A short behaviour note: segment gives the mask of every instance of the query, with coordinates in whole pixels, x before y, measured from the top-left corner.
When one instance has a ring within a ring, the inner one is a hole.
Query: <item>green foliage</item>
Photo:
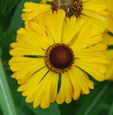
[[[5,74],[2,64],[1,57],[0,60],[0,101],[1,107],[2,109],[4,114],[9,115],[7,114],[13,115],[17,115],[16,112],[15,106],[13,102],[12,98],[8,84]]]
[[[16,38],[16,32],[19,28],[24,26],[24,24],[22,20],[21,21],[21,16],[22,10],[24,6],[24,2],[31,1],[35,2],[39,2],[39,0],[1,0],[0,3],[0,56],[2,59],[3,66],[1,64],[0,68],[0,81],[2,77],[3,83],[7,88],[4,89],[5,93],[8,97],[9,104],[12,109],[10,110],[14,112],[14,114],[12,115],[16,115],[16,111],[18,115],[113,115],[113,83],[108,81],[103,82],[101,83],[95,82],[95,89],[91,91],[92,92],[88,95],[82,95],[78,101],[72,101],[72,103],[68,104],[57,105],[56,103],[52,103],[48,109],[44,110],[39,107],[40,108],[34,109],[33,110],[32,104],[29,104],[25,102],[25,100],[17,90],[18,86],[16,80],[15,80],[10,77],[12,73],[9,68],[8,63],[8,62],[10,58],[9,52],[10,48],[10,43],[14,42]],[[5,103],[4,99],[3,92],[4,91],[0,90],[0,115],[1,115],[4,113],[6,115],[11,115],[8,113],[8,109],[6,105],[4,105]],[[3,68],[4,67],[6,75],[6,77],[4,73]],[[113,47],[109,47],[112,48],[113,48]],[[2,67],[2,72],[1,70]],[[1,85],[0,87],[1,89]]]
[[[12,19],[11,22],[10,27],[9,25],[9,30],[7,31],[12,32],[16,32],[19,28],[24,26],[24,23],[21,19],[22,10],[24,7],[24,3],[27,2],[37,2],[37,3],[40,1],[36,0],[21,0],[21,1],[18,5],[16,9]]]

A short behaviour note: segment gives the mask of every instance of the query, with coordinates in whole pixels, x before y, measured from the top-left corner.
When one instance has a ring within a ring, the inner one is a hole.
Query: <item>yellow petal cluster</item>
[[[107,68],[108,68],[106,74],[106,79],[109,80],[113,80],[113,0],[105,0],[106,5],[107,3],[108,11],[108,18],[107,16],[108,20],[109,26],[107,31],[104,33],[103,38],[103,43],[107,44],[110,48],[104,53],[106,54],[108,61],[109,59],[109,65],[108,63]]]
[[[108,61],[109,59],[109,64],[107,66],[107,71],[105,75],[106,75],[106,80],[113,80],[113,42],[113,37],[112,33],[110,33],[106,32],[103,37],[103,43],[107,44],[108,46],[112,47],[112,48],[110,48],[105,52],[105,56],[106,54]]]
[[[22,16],[26,19],[31,18],[35,19],[30,21],[26,20],[25,23],[25,28],[21,28],[17,31],[17,35],[16,42],[12,43],[10,53],[13,56],[9,62],[10,67],[13,72],[12,78],[15,78],[18,82],[19,86],[18,91],[22,92],[22,95],[26,97],[26,102],[33,103],[33,107],[35,108],[39,106],[44,109],[49,107],[50,103],[55,102],[59,104],[65,103],[71,103],[72,99],[77,100],[80,96],[80,94],[88,94],[90,91],[90,89],[94,89],[94,83],[90,79],[89,74],[94,79],[98,81],[105,81],[105,74],[107,70],[106,65],[108,62],[106,59],[105,52],[108,46],[103,43],[102,34],[95,28],[88,23],[82,18],[78,20],[74,15],[70,18],[66,17],[65,11],[59,10],[56,12],[49,11],[48,13],[45,13],[44,8],[49,9],[50,6],[45,4],[42,7],[40,4],[30,3],[26,3],[24,11],[27,12]],[[63,43],[70,47],[74,53],[75,59],[74,63],[70,70],[59,74],[49,70],[45,63],[44,57],[47,49],[52,45],[59,43]],[[96,3],[100,3],[99,1],[93,2],[96,0],[90,0],[89,4]],[[42,16],[35,16],[40,14]],[[37,9],[40,7],[42,9]],[[100,9],[105,9],[104,7]],[[100,10],[100,14],[102,13]],[[40,13],[44,13],[43,15]]]

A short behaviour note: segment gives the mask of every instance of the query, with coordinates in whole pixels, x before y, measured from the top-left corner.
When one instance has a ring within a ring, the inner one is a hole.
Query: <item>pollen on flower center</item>
[[[73,51],[68,46],[64,44],[58,44],[60,43],[56,44],[55,44],[49,47],[46,52],[45,55],[45,62],[47,66],[50,70],[55,72],[56,73],[63,73],[69,70],[73,64],[75,59],[74,56]]]
[[[53,0],[52,5],[52,11],[57,11],[58,9],[62,9],[66,11],[66,15],[69,17],[73,16],[74,15],[77,17],[79,17],[81,14],[83,8],[83,4],[82,0]]]

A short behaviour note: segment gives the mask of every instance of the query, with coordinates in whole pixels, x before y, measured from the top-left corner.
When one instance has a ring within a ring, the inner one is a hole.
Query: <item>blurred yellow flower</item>
[[[107,18],[106,18],[108,14],[107,9],[107,7],[104,0],[68,0],[68,1],[63,0],[57,1],[59,0],[54,0],[53,1],[52,4],[53,5],[45,4],[39,4],[31,2],[26,2],[24,6],[25,8],[22,10],[26,13],[23,13],[22,16],[23,20],[33,20],[36,16],[40,15],[40,16],[45,14],[52,10],[53,11],[60,9],[64,9],[66,11],[66,15],[69,17],[73,16],[74,14],[77,18],[78,19],[84,19],[87,23],[92,25],[92,26],[96,28],[101,32],[103,32],[107,27],[108,29],[108,25]],[[42,0],[42,3],[46,3],[45,2],[49,0],[47,0]],[[51,1],[52,1],[52,0],[50,0],[48,1]]]
[[[107,50],[105,53],[105,56],[106,54],[108,61],[109,59],[109,65],[108,63],[107,68],[108,68],[106,74],[106,79],[109,80],[113,80],[113,35],[109,34],[110,33],[105,33],[104,36],[103,42],[109,46],[112,46],[112,48]]]
[[[106,65],[108,62],[104,54],[106,50],[107,46],[102,43],[102,35],[98,31],[88,24],[84,22],[81,18],[79,21],[76,21],[76,17],[74,16],[70,18],[65,18],[66,13],[62,10],[53,12],[55,13],[50,12],[42,17],[38,17],[31,21],[26,21],[25,28],[20,28],[17,33],[17,38],[16,42],[11,44],[11,48],[10,53],[13,56],[9,63],[10,67],[13,72],[12,78],[16,79],[20,85],[17,91],[21,91],[23,96],[26,96],[26,102],[30,103],[33,102],[33,107],[35,108],[39,106],[39,105],[43,108],[48,108],[51,102],[55,101],[59,104],[62,104],[63,102],[70,103],[72,99],[77,100],[81,94],[88,94],[90,91],[90,89],[94,89],[94,83],[89,79],[88,74],[98,81],[102,81],[105,80]]]
[[[108,65],[108,69],[106,73],[106,79],[109,80],[113,80],[113,0],[105,0],[106,3],[108,8],[108,15],[109,13],[108,18],[109,28],[107,29],[111,32],[108,32],[104,33],[104,34],[103,38],[104,36],[103,42],[109,46],[112,46],[112,48],[107,50],[105,54],[106,54],[107,57],[110,62]]]
[[[107,57],[110,62],[107,66],[108,69],[106,73],[106,80],[113,80],[113,49],[110,49],[105,52],[105,53]]]
[[[110,35],[113,33],[105,32],[103,35],[103,43],[104,43],[111,46],[112,44],[113,46],[113,35]]]
[[[108,7],[108,11],[109,13],[108,17],[109,27],[109,32],[110,30],[113,34],[113,0],[106,0],[106,3]]]

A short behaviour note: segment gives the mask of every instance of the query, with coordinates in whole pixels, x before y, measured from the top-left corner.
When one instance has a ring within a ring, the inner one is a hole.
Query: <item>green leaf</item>
[[[110,107],[108,115],[113,115],[113,102],[111,106],[112,107]]]
[[[1,0],[0,3],[0,13],[4,14],[8,5],[8,0]]]
[[[0,59],[0,104],[3,111],[4,115],[17,115],[15,108],[15,106],[11,95],[9,87],[5,74],[2,63],[1,58]]]
[[[60,110],[62,115],[74,115],[74,110],[76,109],[75,105],[76,101],[72,101],[72,102],[68,104],[64,103],[60,105],[59,104]]]
[[[113,87],[112,82],[104,82],[102,83],[97,83],[94,90],[88,95],[82,97],[78,102],[80,104],[79,108],[75,113],[78,115],[104,115],[108,114],[111,104],[113,101],[112,97],[113,93],[112,89]],[[105,112],[104,113],[104,114],[101,113]]]
[[[19,4],[16,9],[12,19],[9,27],[8,32],[16,32],[19,28],[24,26],[24,23],[21,18],[22,10],[24,7],[24,3],[27,2],[35,2],[39,3],[39,0],[21,0]]]
[[[0,20],[0,40],[1,40],[3,35],[3,31],[2,22]]]
[[[19,0],[1,0],[0,3],[0,8],[1,14],[5,16],[9,14],[13,9],[15,7]]]
[[[61,115],[60,110],[57,104],[55,103],[51,103],[49,108],[47,109],[42,109],[39,107],[36,109],[35,110],[32,106],[32,104],[30,104],[26,103],[23,99],[25,105],[37,115]]]
[[[18,107],[16,108],[19,115],[25,115],[25,113],[22,108]],[[27,114],[26,113],[26,115],[27,115]]]
[[[2,48],[0,46],[0,57],[2,54]]]
[[[11,0],[9,4],[10,7],[8,9],[7,14],[11,12],[17,4],[18,2],[19,4],[19,0]]]

